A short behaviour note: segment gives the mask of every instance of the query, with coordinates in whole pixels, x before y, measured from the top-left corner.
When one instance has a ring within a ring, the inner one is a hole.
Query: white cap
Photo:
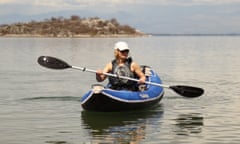
[[[125,42],[120,41],[122,42],[117,42],[115,45],[114,49],[117,49],[121,51],[128,50],[130,50],[127,43]]]

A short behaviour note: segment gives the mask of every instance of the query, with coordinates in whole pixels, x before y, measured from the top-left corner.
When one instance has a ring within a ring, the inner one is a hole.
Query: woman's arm
[[[138,75],[139,79],[139,83],[145,83],[146,79],[146,78],[140,67],[137,63],[133,62],[132,63],[132,68],[134,72]]]
[[[107,76],[102,73],[107,73],[111,71],[112,65],[111,63],[108,63],[103,70],[97,70],[96,75],[96,80],[99,82],[101,82],[105,80]]]

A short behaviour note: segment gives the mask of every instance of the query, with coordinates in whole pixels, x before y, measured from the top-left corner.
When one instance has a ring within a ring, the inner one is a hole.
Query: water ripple
[[[43,100],[52,101],[78,101],[81,99],[79,97],[69,96],[55,96],[47,97],[43,96],[45,97],[39,97],[25,98],[24,98],[20,100],[33,101],[39,101]]]

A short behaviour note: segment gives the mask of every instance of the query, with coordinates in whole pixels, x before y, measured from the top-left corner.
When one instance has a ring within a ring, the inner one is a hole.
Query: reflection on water
[[[160,106],[160,109],[154,110],[153,109],[149,110],[139,111],[121,112],[116,113],[112,112],[108,113],[95,112],[83,111],[82,114],[82,122],[85,126],[85,128],[89,131],[92,136],[91,140],[95,142],[93,143],[137,143],[141,142],[141,140],[145,138],[147,124],[152,124],[162,118],[163,112],[162,108]]]
[[[177,135],[188,135],[200,133],[202,132],[202,128],[204,124],[204,119],[202,115],[200,114],[202,113],[191,113],[187,114],[183,114],[177,115],[179,116],[175,119],[173,120],[176,122],[174,127],[174,131],[176,134]]]

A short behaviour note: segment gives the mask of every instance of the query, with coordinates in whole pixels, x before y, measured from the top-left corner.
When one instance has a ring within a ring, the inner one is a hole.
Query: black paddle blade
[[[53,69],[63,69],[70,68],[72,67],[65,62],[61,60],[54,57],[48,56],[40,56],[38,59],[38,63],[42,66]]]
[[[191,98],[197,97],[201,96],[204,92],[205,91],[201,88],[189,86],[170,86],[171,89],[174,90],[174,91],[182,96],[188,97]]]

